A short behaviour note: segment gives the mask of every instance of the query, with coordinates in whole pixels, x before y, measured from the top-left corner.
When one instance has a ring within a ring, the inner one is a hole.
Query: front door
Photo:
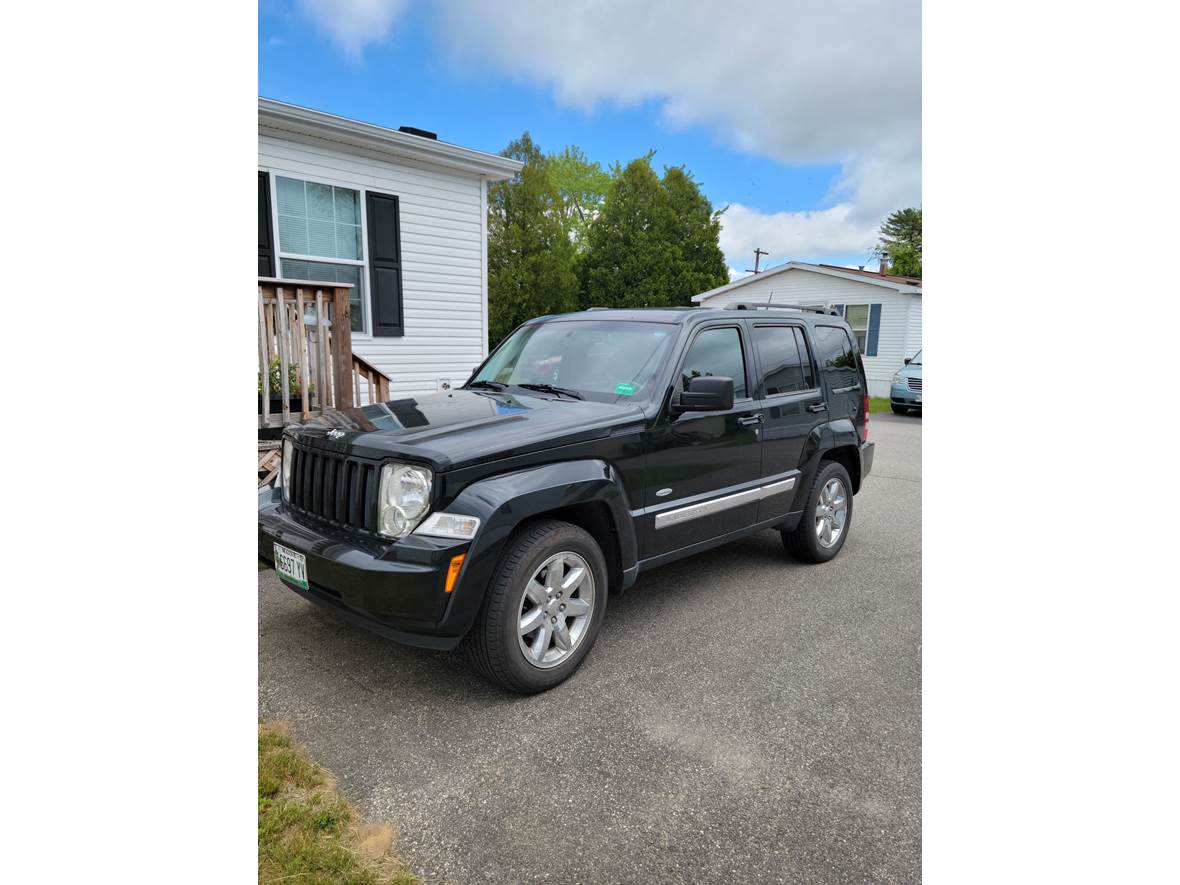
[[[753,524],[756,517],[758,498],[756,488],[760,473],[760,410],[753,396],[748,369],[749,348],[742,325],[712,325],[696,331],[682,358],[671,400],[674,404],[692,378],[702,376],[730,377],[735,381],[734,406],[728,411],[675,413],[667,406],[651,431],[647,463],[646,502],[641,536],[647,539],[642,556],[648,558],[681,549]]]
[[[761,473],[767,494],[759,501],[758,521],[788,514],[799,490],[801,464],[809,454],[807,443],[813,429],[827,420],[827,409],[803,326],[786,323],[756,323],[752,324],[753,349],[756,355],[758,379],[755,394],[764,416]]]

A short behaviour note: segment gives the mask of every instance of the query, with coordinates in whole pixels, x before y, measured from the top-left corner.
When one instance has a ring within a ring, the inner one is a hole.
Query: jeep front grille
[[[295,510],[346,528],[375,532],[379,476],[378,465],[358,459],[327,452],[294,446],[288,506]]]

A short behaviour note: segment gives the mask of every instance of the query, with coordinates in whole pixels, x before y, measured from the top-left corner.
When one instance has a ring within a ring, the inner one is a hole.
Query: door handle
[[[827,410],[827,402],[819,401],[807,405],[807,411],[815,413],[825,411]]]
[[[749,426],[762,423],[765,418],[761,412],[755,414],[742,417],[738,419],[739,423],[743,426]]]

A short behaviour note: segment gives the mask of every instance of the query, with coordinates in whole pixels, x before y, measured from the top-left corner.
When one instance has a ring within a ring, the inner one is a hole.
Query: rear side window
[[[818,325],[813,328],[821,371],[827,375],[829,385],[833,388],[851,387],[859,383],[855,350],[847,331],[842,327]]]
[[[692,378],[699,377],[728,377],[733,379],[735,400],[747,397],[745,366],[739,331],[732,327],[707,329],[695,338],[685,358],[682,370],[682,389],[687,389]]]
[[[765,395],[772,396],[811,389],[814,385],[808,351],[799,329],[788,326],[756,326],[753,333],[754,345],[757,351],[762,369]]]

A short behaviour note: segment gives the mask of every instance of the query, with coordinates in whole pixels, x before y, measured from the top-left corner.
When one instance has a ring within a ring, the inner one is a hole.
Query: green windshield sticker
[[[630,396],[634,394],[635,388],[633,384],[629,382],[619,382],[615,388],[615,393],[618,395]]]

